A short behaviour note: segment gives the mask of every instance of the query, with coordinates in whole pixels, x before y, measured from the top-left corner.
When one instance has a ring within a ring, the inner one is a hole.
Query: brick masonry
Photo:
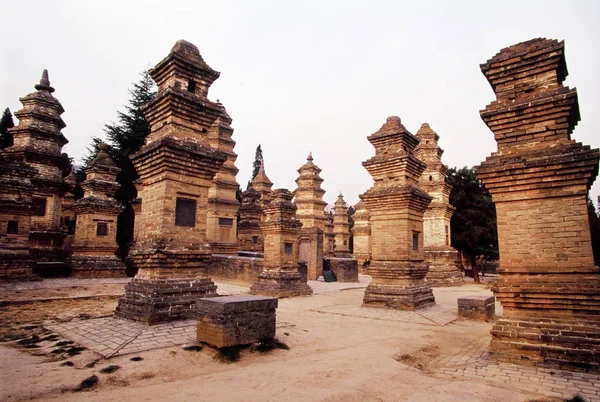
[[[338,282],[359,282],[358,271],[358,261],[353,258],[348,258],[326,257],[324,260],[324,270],[332,270],[335,274]]]
[[[495,321],[495,297],[491,296],[467,296],[465,297],[461,297],[457,299],[458,311],[459,316],[482,321]]]
[[[218,348],[229,347],[253,343],[265,338],[274,338],[276,330],[276,309],[278,305],[278,298],[249,295],[234,295],[230,296],[205,298],[197,301],[197,312],[198,316],[197,329],[197,340]]]
[[[499,277],[495,289],[496,298],[502,303],[504,313],[492,330],[491,355],[500,361],[578,371],[600,373],[600,269],[594,266],[587,210],[588,191],[598,172],[598,151],[571,140],[571,133],[580,118],[576,90],[561,85],[567,74],[563,42],[539,38],[503,49],[480,67],[496,94],[496,99],[479,114],[494,134],[499,149],[474,169],[490,193],[496,206],[500,257]]]

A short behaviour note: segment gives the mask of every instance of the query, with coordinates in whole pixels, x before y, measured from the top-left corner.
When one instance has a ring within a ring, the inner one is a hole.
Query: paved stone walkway
[[[512,388],[526,392],[531,392],[561,400],[570,399],[577,393],[588,402],[600,402],[600,375],[595,375],[565,371],[523,366],[507,363],[499,363],[489,359],[489,338],[482,338],[480,343],[466,346],[461,353],[440,360],[435,375],[436,377],[469,381],[482,381],[503,388]]]

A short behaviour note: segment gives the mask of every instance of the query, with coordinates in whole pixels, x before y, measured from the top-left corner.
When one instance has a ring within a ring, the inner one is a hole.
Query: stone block
[[[197,312],[197,340],[218,348],[229,347],[248,344],[258,341],[263,338],[274,338],[276,331],[276,309],[278,305],[278,299],[267,297],[251,295],[233,295],[235,296],[213,297],[201,299],[196,302]]]
[[[495,296],[465,296],[467,297],[458,298],[458,312],[459,316],[471,319],[488,322],[495,319]]]
[[[335,274],[338,282],[359,282],[358,273],[358,260],[353,258],[336,258],[333,257],[329,258],[324,258],[324,270],[332,270]]]

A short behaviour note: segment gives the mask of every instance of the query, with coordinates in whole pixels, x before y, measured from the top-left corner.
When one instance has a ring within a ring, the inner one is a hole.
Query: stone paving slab
[[[489,338],[486,337],[476,344],[466,346],[462,352],[447,357],[439,361],[435,376],[443,378],[470,381],[482,381],[503,388],[513,388],[524,392],[528,392],[564,400],[572,398],[575,394],[579,394],[588,402],[600,402],[600,375],[594,375],[590,374],[548,369],[495,362],[489,358]]]
[[[180,345],[196,342],[196,320],[179,321],[152,326],[146,326],[135,322],[114,317],[106,317],[97,319],[81,320],[76,320],[61,324],[46,324],[45,328],[56,333],[100,354],[105,358],[155,349]]]
[[[413,311],[408,311],[351,305],[337,305],[335,306],[327,307],[311,310],[316,312],[337,314],[345,316],[354,316],[358,317],[394,321],[413,323],[428,325],[435,325],[442,326],[450,323],[458,319],[457,309],[449,306],[437,305]]]

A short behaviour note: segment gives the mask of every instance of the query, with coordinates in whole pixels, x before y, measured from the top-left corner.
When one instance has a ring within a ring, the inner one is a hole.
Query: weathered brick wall
[[[228,279],[249,283],[254,283],[258,277],[263,268],[264,259],[260,258],[243,257],[226,255],[213,255],[208,267],[208,275],[213,278]]]
[[[323,270],[332,270],[335,274],[338,282],[359,282],[358,273],[358,261],[353,258],[342,258],[328,257],[324,259],[323,266]]]

